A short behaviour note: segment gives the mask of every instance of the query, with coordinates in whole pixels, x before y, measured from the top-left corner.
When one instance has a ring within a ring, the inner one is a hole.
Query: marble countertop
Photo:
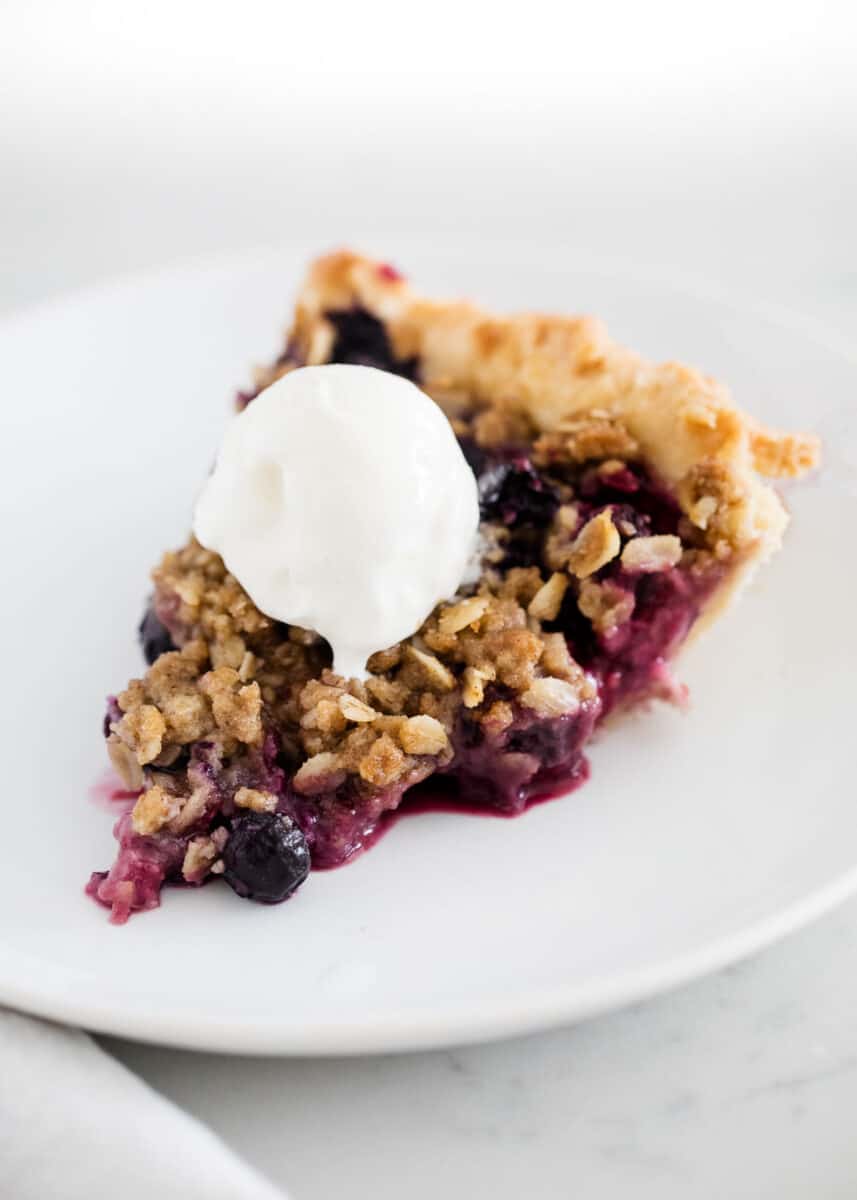
[[[853,1200],[857,1177],[857,1145],[853,1133],[853,1108],[857,1085],[857,900],[749,962],[656,1000],[576,1027],[493,1045],[413,1055],[308,1061],[235,1059],[104,1041],[108,1049],[158,1089],[201,1118],[298,1200],[317,1200],[356,1193],[386,1200],[489,1196],[497,1200],[550,1200],[573,1196],[594,1200],[774,1200]]]
[[[0,121],[8,135],[0,203],[0,309],[8,309],[112,274],[300,233],[309,254],[368,229],[379,251],[397,230],[524,235],[534,224],[569,247],[666,265],[811,312],[848,336],[857,322],[857,249],[852,228],[857,192],[853,110],[834,128],[821,112],[778,122],[764,138],[752,124],[720,110],[704,144],[677,119],[673,137],[654,124],[623,148],[595,136],[584,146],[570,116],[565,142],[539,122],[536,132],[503,124],[505,139],[477,137],[474,128],[387,132],[388,139],[342,140],[338,158],[328,153],[333,125],[297,145],[294,121],[283,136],[291,155],[276,155],[281,119],[252,112],[254,136],[246,139],[231,91],[219,109],[148,103],[144,90],[126,91],[118,76],[90,78],[90,91],[34,93],[38,82],[18,71],[19,104],[7,99]],[[857,1190],[857,1149],[852,1118],[857,1079],[857,899],[754,960],[632,1009],[571,1028],[493,1045],[397,1057],[297,1061],[224,1058],[104,1040],[107,1049],[213,1129],[298,1200],[353,1194],[426,1200],[436,1196],[590,1200],[767,1200],[852,1200]],[[575,155],[559,156],[555,147],[573,142]],[[119,100],[103,102],[109,84]],[[245,186],[264,175],[266,188]]]

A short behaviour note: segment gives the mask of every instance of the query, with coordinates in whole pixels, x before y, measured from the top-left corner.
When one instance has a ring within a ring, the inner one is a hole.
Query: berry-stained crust
[[[699,617],[744,569],[755,552],[753,538],[736,536],[741,479],[714,456],[694,462],[679,480],[666,483],[622,412],[596,406],[544,428],[522,406],[486,403],[450,379],[430,389],[447,412],[478,482],[481,512],[479,576],[434,611],[413,637],[373,655],[365,683],[334,675],[329,646],[314,633],[275,622],[257,610],[218,556],[193,541],[166,556],[154,573],[155,592],[139,632],[149,671],[110,700],[104,726],[110,760],[137,801],[117,822],[118,857],[109,871],[94,873],[87,889],[121,922],[133,911],[155,907],[164,882],[198,884],[221,875],[239,895],[269,903],[287,898],[313,868],[342,865],[372,842],[412,790],[420,805],[432,794],[449,806],[515,814],[546,794],[572,790],[588,777],[584,745],[607,714],[654,697],[683,700],[668,664]],[[331,306],[309,317],[320,289],[310,285],[283,355],[257,379],[259,387],[307,361],[337,361],[376,366],[424,383],[425,363],[381,317],[333,289]],[[391,267],[374,265],[381,290],[406,287]],[[776,459],[772,434],[759,452]],[[239,405],[251,404],[255,392],[240,395]]]

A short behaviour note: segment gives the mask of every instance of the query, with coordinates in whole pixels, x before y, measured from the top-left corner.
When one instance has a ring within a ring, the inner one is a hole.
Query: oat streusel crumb
[[[242,808],[257,812],[273,812],[277,808],[278,798],[275,794],[242,786],[235,792],[234,803],[238,808]]]
[[[178,812],[178,805],[175,798],[156,785],[145,791],[137,800],[132,811],[132,822],[135,832],[144,835],[150,835],[161,829]]]
[[[624,568],[630,571],[656,572],[668,569],[676,565],[682,557],[683,549],[680,539],[674,535],[657,535],[632,538],[624,547],[621,554],[621,561]]]
[[[576,537],[570,549],[568,560],[568,569],[581,580],[592,575],[613,560],[619,554],[621,546],[620,534],[615,525],[609,510],[603,510],[589,520]]]
[[[539,589],[530,602],[527,609],[529,616],[541,621],[551,621],[556,619],[569,583],[568,576],[560,572],[555,572]]]

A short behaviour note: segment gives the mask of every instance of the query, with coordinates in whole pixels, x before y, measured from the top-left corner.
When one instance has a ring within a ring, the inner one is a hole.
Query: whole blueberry
[[[139,635],[141,646],[145,660],[150,666],[161,654],[177,649],[170,634],[157,615],[151,604],[147,609],[139,627]]]
[[[370,366],[401,375],[412,380],[416,380],[419,366],[417,357],[397,359],[390,341],[387,329],[383,322],[361,307],[343,310],[330,310],[325,313],[328,322],[333,326],[336,335],[334,345],[330,355],[330,362]]]
[[[478,482],[482,520],[499,522],[512,527],[522,524],[544,526],[550,521],[558,505],[557,495],[552,485],[539,474],[523,455],[516,459],[489,463],[479,475]]]
[[[224,878],[238,895],[263,903],[273,904],[283,901],[303,883],[310,871],[310,855],[303,833],[289,817],[278,813],[260,813],[250,811],[235,818],[223,852]]]

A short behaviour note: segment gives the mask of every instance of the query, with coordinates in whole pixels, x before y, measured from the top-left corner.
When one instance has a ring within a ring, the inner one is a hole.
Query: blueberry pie
[[[540,797],[573,789],[587,778],[586,742],[609,715],[653,699],[684,700],[670,664],[683,642],[715,616],[752,571],[778,548],[789,518],[766,478],[802,476],[819,458],[816,438],[770,431],[737,410],[724,387],[686,366],[649,363],[613,342],[595,319],[537,315],[491,316],[468,304],[425,300],[393,268],[344,251],[316,261],[304,284],[283,352],[238,399],[239,410],[290,372],[330,362],[376,368],[414,381],[444,412],[477,483],[479,508],[478,556],[461,587],[399,643],[376,646],[361,680],[334,673],[330,645],[316,630],[276,619],[257,606],[220,555],[194,538],[165,556],[153,573],[154,591],[139,632],[149,670],[109,700],[104,729],[110,761],[136,799],[116,822],[118,853],[110,871],[94,873],[87,889],[122,923],[134,911],[156,907],[164,883],[198,884],[220,875],[239,896],[273,904],[292,894],[311,869],[341,865],[371,843],[405,799],[515,814]]]

